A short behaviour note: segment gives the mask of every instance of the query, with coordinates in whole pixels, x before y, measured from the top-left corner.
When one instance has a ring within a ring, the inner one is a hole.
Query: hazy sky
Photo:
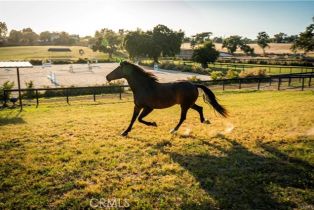
[[[240,2],[236,1],[197,1],[97,1],[93,0],[87,1],[0,1],[0,21],[6,22],[9,29],[20,29],[30,27],[38,33],[46,30],[53,31],[66,31],[70,33],[84,35],[93,35],[95,31],[104,27],[116,30],[121,28],[130,30],[138,28],[147,29],[151,29],[158,24],[163,24],[173,29],[182,29],[188,36],[199,32],[210,31],[214,33],[214,36],[227,36],[235,34],[254,38],[258,32],[265,31],[271,35],[278,32],[284,32],[288,34],[297,34],[305,29],[305,27],[311,23],[314,15],[314,1],[306,1],[302,2],[298,1],[281,1],[277,2],[271,1],[244,1]]]

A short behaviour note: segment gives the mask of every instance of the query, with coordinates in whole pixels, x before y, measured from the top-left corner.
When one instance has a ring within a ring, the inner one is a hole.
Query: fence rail
[[[283,83],[287,83],[287,87],[294,88],[299,88],[303,91],[306,87],[310,88],[312,85],[312,79],[314,76],[314,72],[310,72],[306,73],[285,74],[266,76],[268,77],[255,77],[243,78],[225,79],[202,81],[197,81],[193,83],[202,84],[208,86],[217,87],[224,91],[228,89],[228,86],[232,86],[232,89],[241,89],[246,88],[260,90],[262,85],[262,84],[266,84],[269,89],[277,90],[281,90],[283,86]],[[119,95],[119,99],[122,99],[122,94],[125,88],[130,87],[127,85],[116,85],[112,86],[106,85],[108,86],[99,86],[79,87],[75,87],[45,88],[41,88],[21,89],[22,92],[27,92],[32,91],[34,95],[33,99],[36,99],[36,107],[40,106],[39,105],[40,91],[62,91],[62,95],[58,95],[66,98],[66,101],[69,105],[70,98],[71,96],[86,95],[93,95],[93,100],[96,101],[96,96],[99,94],[108,93],[114,93]],[[9,93],[16,92],[19,90],[17,89],[12,89],[8,90],[3,90],[4,99],[4,105],[6,105],[8,98]],[[73,95],[73,91],[77,91],[80,90],[89,90],[83,94],[77,92]],[[246,85],[251,85],[248,87],[243,87]],[[114,91],[109,92],[114,88]]]

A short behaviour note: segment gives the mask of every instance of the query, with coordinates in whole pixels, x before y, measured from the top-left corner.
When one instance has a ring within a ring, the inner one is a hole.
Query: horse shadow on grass
[[[287,209],[300,208],[300,201],[297,203],[293,200],[286,199],[292,189],[294,193],[300,192],[305,189],[310,190],[314,190],[314,182],[313,176],[314,166],[305,161],[296,158],[292,158],[283,153],[276,148],[270,145],[261,143],[257,143],[258,147],[268,155],[266,156],[253,153],[236,141],[222,136],[221,140],[225,141],[231,146],[227,148],[218,146],[207,139],[200,139],[202,146],[206,146],[221,152],[220,156],[205,154],[186,155],[178,153],[168,152],[164,150],[163,145],[157,147],[164,153],[170,155],[173,161],[179,164],[193,175],[200,184],[201,188],[207,192],[217,203],[214,207],[207,203],[202,204],[185,202],[181,207],[181,209],[254,209]],[[299,194],[297,199],[302,199],[301,204],[306,206],[312,209],[314,200],[308,196],[302,196]],[[284,191],[289,187],[289,193]]]

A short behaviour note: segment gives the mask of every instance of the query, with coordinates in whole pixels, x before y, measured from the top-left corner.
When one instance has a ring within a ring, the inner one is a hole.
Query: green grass
[[[198,114],[193,110],[189,111],[187,119],[175,137],[167,132],[177,124],[180,110],[178,106],[162,110],[154,110],[147,120],[156,121],[159,127],[147,127],[136,122],[132,131],[126,139],[118,135],[128,124],[132,114],[133,102],[111,104],[112,100],[103,99],[96,102],[88,101],[73,101],[70,106],[63,103],[43,103],[37,109],[33,106],[26,107],[21,114],[15,109],[7,109],[0,111],[0,209],[24,209],[28,208],[47,209],[76,209],[89,207],[90,198],[103,199],[116,198],[127,199],[133,209],[312,209],[314,204],[314,165],[314,111],[314,91],[294,91],[250,91],[248,92],[217,92],[217,98],[229,109],[230,117],[225,119],[215,115],[212,109],[202,102],[201,97],[197,103],[203,106],[205,114],[213,123],[209,125],[200,124]],[[191,133],[185,133],[190,129]]]
[[[97,52],[93,52],[91,48],[79,46],[19,46],[17,47],[1,47],[0,50],[0,61],[3,60],[19,60],[42,59],[67,59],[76,60],[80,58],[86,58],[93,59],[91,58],[103,59],[107,59],[108,55],[103,53]],[[48,48],[52,48],[50,47],[67,47],[71,49],[71,52],[48,52]],[[84,50],[85,54],[81,56],[79,53],[80,48]]]

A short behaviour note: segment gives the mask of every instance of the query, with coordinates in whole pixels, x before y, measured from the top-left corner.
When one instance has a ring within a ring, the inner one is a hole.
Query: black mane
[[[123,61],[122,64],[132,65],[131,66],[133,67],[133,71],[134,70],[139,74],[144,77],[146,77],[146,78],[156,82],[158,81],[158,79],[153,73],[145,71],[145,70],[137,65],[134,64],[127,61]]]

